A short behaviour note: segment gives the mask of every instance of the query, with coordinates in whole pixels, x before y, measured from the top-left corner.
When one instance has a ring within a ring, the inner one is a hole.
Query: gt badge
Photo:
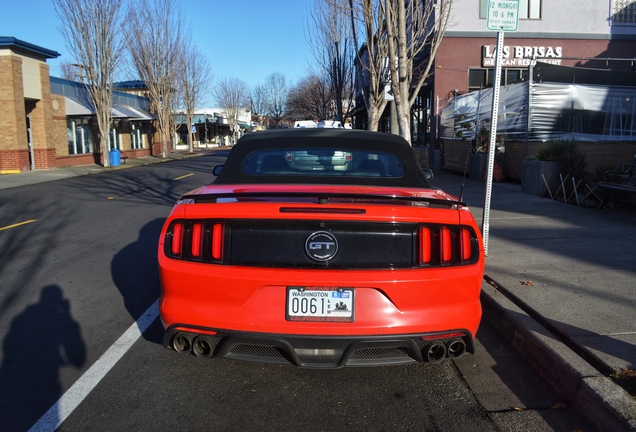
[[[330,232],[320,231],[312,234],[308,237],[305,243],[305,250],[310,259],[319,262],[326,262],[334,258],[338,250],[338,243],[335,237]]]

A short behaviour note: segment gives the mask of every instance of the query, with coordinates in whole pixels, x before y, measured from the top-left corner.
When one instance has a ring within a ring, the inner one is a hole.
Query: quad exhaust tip
[[[454,338],[445,343],[442,341],[436,341],[426,346],[423,353],[424,359],[432,363],[438,363],[447,358],[454,359],[461,357],[466,353],[466,342],[461,338]]]
[[[215,346],[215,342],[209,337],[205,335],[199,335],[194,339],[193,344],[192,350],[195,355],[200,358],[208,358],[213,355]]]
[[[214,339],[206,335],[196,335],[186,332],[178,332],[173,338],[171,344],[172,348],[177,352],[181,354],[188,354],[192,353],[201,358],[208,358],[213,355],[216,344]]]
[[[425,356],[428,361],[432,363],[436,363],[440,362],[445,359],[447,351],[446,347],[442,341],[436,341],[427,346],[426,351],[426,356]]]
[[[466,345],[462,338],[456,338],[451,340],[447,344],[447,353],[448,357],[452,359],[461,357],[466,351]]]
[[[172,342],[172,348],[177,352],[181,354],[187,354],[191,351],[193,343],[193,337],[190,333],[180,332],[173,337]]]

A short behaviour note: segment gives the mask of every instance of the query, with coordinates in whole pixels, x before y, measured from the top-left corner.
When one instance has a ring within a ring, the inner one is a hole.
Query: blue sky
[[[180,0],[186,20],[191,25],[193,41],[206,53],[214,78],[236,77],[244,81],[251,87],[263,82],[268,75],[274,72],[282,72],[293,84],[305,74],[312,59],[305,35],[312,0]],[[74,62],[67,51],[64,39],[59,31],[60,24],[51,0],[29,0],[17,1],[3,0],[0,15],[0,36],[10,36],[61,53],[58,59],[48,61],[51,76],[61,76],[60,62],[67,60]],[[210,97],[203,105],[210,106],[215,102]]]

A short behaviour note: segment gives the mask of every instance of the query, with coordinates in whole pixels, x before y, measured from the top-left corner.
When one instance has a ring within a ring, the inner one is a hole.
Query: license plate
[[[286,318],[289,321],[309,321],[354,322],[354,288],[326,287],[301,287],[291,286],[287,287]]]

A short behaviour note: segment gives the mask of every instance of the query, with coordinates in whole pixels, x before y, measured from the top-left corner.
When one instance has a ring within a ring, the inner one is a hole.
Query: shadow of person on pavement
[[[3,344],[3,356],[0,370],[0,430],[28,430],[62,395],[62,386],[60,380],[60,369],[67,366],[82,367],[86,358],[86,349],[78,323],[73,319],[69,302],[63,295],[62,289],[56,285],[50,285],[42,288],[39,302],[26,308],[23,312],[14,318]]]
[[[158,299],[160,292],[160,287],[157,252],[159,237],[165,219],[158,218],[149,222],[141,228],[137,239],[120,250],[113,258],[111,264],[111,274],[114,282],[121,294],[126,308],[135,321]],[[147,340],[161,344],[163,343],[163,329],[154,324],[142,336]]]

